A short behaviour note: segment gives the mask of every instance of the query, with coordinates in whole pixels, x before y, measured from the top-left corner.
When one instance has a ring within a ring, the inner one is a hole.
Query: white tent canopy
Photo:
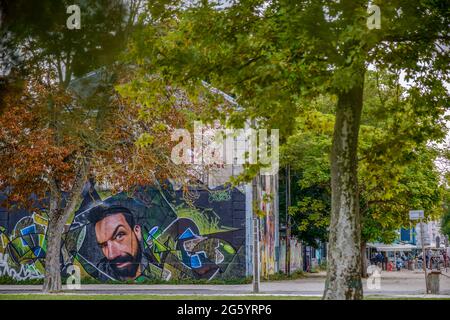
[[[369,243],[368,242],[367,247],[376,249],[379,251],[389,252],[408,251],[412,251],[413,249],[417,249],[417,247],[413,245],[409,244],[393,244],[373,243]]]
[[[425,246],[423,247],[427,250],[431,250],[444,251],[446,250],[446,248],[442,246],[439,248],[438,248],[435,246],[427,245],[429,246]]]

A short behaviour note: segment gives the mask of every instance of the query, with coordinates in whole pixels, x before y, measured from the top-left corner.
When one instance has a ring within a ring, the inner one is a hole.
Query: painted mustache
[[[113,259],[109,261],[109,264],[114,267],[116,268],[120,268],[117,266],[121,264],[129,263],[133,264],[135,261],[134,257],[129,254],[125,254],[125,255],[120,256]]]

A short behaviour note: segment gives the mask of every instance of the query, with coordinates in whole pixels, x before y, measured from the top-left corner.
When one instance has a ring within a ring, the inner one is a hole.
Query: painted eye
[[[121,240],[125,235],[125,233],[124,232],[120,232],[116,235],[116,239],[119,240]]]

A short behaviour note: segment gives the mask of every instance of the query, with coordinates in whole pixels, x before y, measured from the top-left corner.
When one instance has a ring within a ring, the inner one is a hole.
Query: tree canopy
[[[448,79],[448,46],[450,38],[448,32],[449,17],[445,1],[421,1],[412,5],[410,1],[398,0],[389,2],[373,1],[381,10],[381,28],[369,28],[367,22],[370,17],[367,1],[360,0],[328,1],[236,1],[223,5],[213,1],[204,1],[187,4],[181,1],[151,1],[145,14],[146,23],[131,43],[131,59],[142,69],[160,76],[164,83],[184,88],[196,96],[202,80],[234,96],[241,107],[226,118],[230,124],[241,124],[246,118],[257,119],[261,126],[280,129],[280,135],[286,140],[296,124],[294,118],[309,107],[307,101],[320,95],[335,96],[335,116],[331,153],[331,218],[329,243],[328,278],[324,298],[357,299],[362,297],[362,287],[359,277],[359,248],[361,239],[358,176],[358,135],[365,120],[362,113],[365,73],[370,68],[403,76],[412,83],[406,93],[410,98],[405,112],[423,115],[420,122],[403,131],[425,141],[445,112],[448,93],[442,84]],[[371,156],[374,161],[383,156],[375,151]],[[397,123],[391,123],[392,130],[399,130]]]
[[[298,188],[303,198],[294,205],[293,214],[307,215],[314,225],[329,226],[329,252],[324,299],[361,299],[363,295],[360,274],[360,243],[376,238],[389,238],[389,234],[381,234],[378,230],[389,230],[405,223],[405,211],[408,206],[435,208],[441,197],[437,173],[433,164],[435,152],[428,142],[442,140],[449,93],[444,86],[449,80],[449,14],[447,0],[423,0],[412,3],[408,0],[380,1],[354,0],[328,1],[251,0],[231,2],[163,0],[147,1],[143,7],[141,1],[105,1],[83,1],[82,29],[68,30],[65,26],[67,1],[23,1],[7,2],[2,32],[9,73],[24,72],[27,76],[26,82],[7,82],[10,95],[22,95],[22,101],[1,96],[2,101],[14,104],[5,111],[2,156],[18,173],[5,169],[0,181],[7,181],[13,193],[35,181],[52,193],[51,207],[62,212],[73,207],[87,176],[92,173],[121,185],[130,168],[140,168],[142,179],[148,179],[147,169],[171,165],[164,151],[158,149],[157,139],[167,139],[168,128],[183,125],[188,128],[192,119],[219,120],[228,125],[240,127],[249,120],[261,127],[280,130],[281,141],[300,177]],[[80,90],[91,95],[75,97],[70,85],[74,78],[98,69],[94,75],[108,75],[98,91]],[[215,88],[233,96],[239,107],[228,108],[210,89]],[[63,207],[60,196],[64,190],[72,190],[73,200]],[[65,214],[56,214],[56,231],[64,220]],[[11,157],[19,146],[29,155]],[[378,8],[381,15],[373,26],[373,8]],[[117,172],[115,179],[101,169]],[[183,107],[177,103],[181,100],[190,101]],[[151,165],[140,166],[144,157]],[[119,71],[124,65],[126,70],[124,78]],[[156,160],[152,147],[160,151]],[[44,153],[33,151],[40,145]],[[29,167],[33,154],[37,160]],[[405,88],[400,85],[401,81],[409,83]],[[25,142],[29,135],[34,141]],[[55,155],[47,160],[45,154]]]
[[[60,253],[62,232],[67,219],[79,206],[83,189],[89,179],[94,179],[114,190],[128,190],[138,185],[149,184],[172,177],[181,178],[184,172],[182,167],[174,165],[170,159],[172,142],[166,128],[179,126],[184,120],[184,114],[173,109],[159,116],[155,114],[149,119],[142,119],[142,106],[132,99],[119,96],[119,85],[128,81],[132,66],[120,63],[119,58],[126,48],[126,38],[130,31],[139,1],[88,1],[80,5],[83,13],[80,29],[71,30],[66,27],[68,2],[40,1],[7,3],[2,31],[4,36],[2,46],[9,50],[11,59],[3,60],[5,73],[12,73],[14,81],[9,81],[7,91],[2,97],[3,106],[0,121],[0,189],[6,196],[6,204],[33,206],[37,209],[44,210],[49,220],[46,250],[44,291],[61,291],[60,264]],[[144,141],[145,135],[153,134],[154,142]]]

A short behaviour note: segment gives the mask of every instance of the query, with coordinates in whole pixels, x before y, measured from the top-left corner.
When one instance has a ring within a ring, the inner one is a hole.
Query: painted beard
[[[139,244],[138,251],[135,257],[131,255],[132,254],[127,253],[112,260],[108,260],[108,264],[114,273],[116,277],[120,280],[134,279],[138,270],[139,266],[141,262],[142,254],[140,243]],[[129,263],[123,267],[119,267],[117,266],[124,263]]]

